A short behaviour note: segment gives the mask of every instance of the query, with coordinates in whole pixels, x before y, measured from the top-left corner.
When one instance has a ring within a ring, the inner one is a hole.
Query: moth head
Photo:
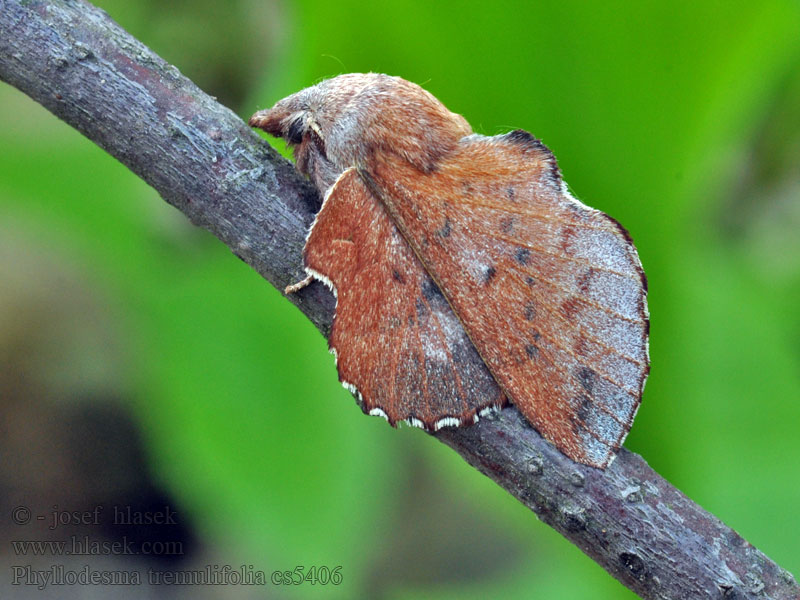
[[[333,170],[337,175],[351,167],[369,169],[372,162],[394,157],[407,161],[423,172],[433,171],[441,157],[454,149],[461,138],[473,132],[464,118],[451,112],[431,94],[419,86],[397,77],[371,73],[342,75],[324,81],[281,100],[270,109],[257,112],[250,120],[250,125],[261,128],[273,135],[285,139],[294,149],[298,169],[318,180],[322,171]]]

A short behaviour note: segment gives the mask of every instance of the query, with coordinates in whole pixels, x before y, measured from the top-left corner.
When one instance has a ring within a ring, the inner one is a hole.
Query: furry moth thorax
[[[419,86],[398,77],[369,73],[343,75],[323,81],[283,99],[270,109],[259,111],[250,120],[250,125],[261,128],[272,135],[284,138],[293,148],[298,169],[311,177],[319,189],[327,189],[345,169],[352,167],[361,167],[375,160],[391,157],[405,160],[423,173],[433,170],[438,160],[456,147],[460,139],[473,132],[463,116],[450,112],[439,100]]]

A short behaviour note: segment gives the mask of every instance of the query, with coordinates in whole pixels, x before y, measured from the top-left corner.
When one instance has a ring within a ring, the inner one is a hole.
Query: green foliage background
[[[328,2],[133,2],[98,1],[120,24],[245,118],[295,90],[341,72],[380,71],[418,81],[487,136],[525,127],[551,147],[575,196],[621,220],[635,240],[650,281],[652,375],[626,447],[643,455],[657,471],[793,573],[800,574],[800,234],[800,7],[795,1],[587,2]],[[268,572],[303,565],[343,565],[342,586],[267,589],[269,597],[624,598],[633,595],[444,446],[409,428],[393,431],[382,420],[364,417],[339,383],[323,338],[287,301],[207,233],[196,230],[123,166],[15,90],[1,86],[0,102],[0,257],[5,263],[6,295],[12,293],[13,272],[44,281],[45,294],[93,307],[70,326],[54,319],[65,332],[42,360],[42,376],[67,386],[100,388],[129,399],[144,433],[151,466],[227,564],[249,563]],[[5,315],[1,332],[18,316]]]

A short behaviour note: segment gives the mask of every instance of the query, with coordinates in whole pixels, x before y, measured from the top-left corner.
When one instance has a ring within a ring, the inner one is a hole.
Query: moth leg
[[[301,281],[288,285],[283,292],[287,295],[295,293],[312,283],[314,279],[312,275],[309,275]]]

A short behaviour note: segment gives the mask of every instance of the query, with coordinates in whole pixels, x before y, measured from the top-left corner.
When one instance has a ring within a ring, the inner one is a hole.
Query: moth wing
[[[574,200],[563,185],[553,153],[531,135],[521,130],[497,137],[469,136],[428,175],[400,161],[376,164],[364,177],[451,304],[484,361],[504,392],[541,434],[574,460],[600,467],[608,465],[632,425],[649,368],[646,281],[633,243],[625,230],[613,219]]]
[[[483,409],[502,406],[506,399],[483,363],[452,309],[379,203],[368,189],[354,168],[341,175],[328,192],[309,234],[304,251],[307,272],[328,284],[337,296],[337,306],[329,343],[337,358],[337,366],[342,383],[356,394],[364,412],[383,416],[393,425],[403,420],[428,430],[474,421]]]

